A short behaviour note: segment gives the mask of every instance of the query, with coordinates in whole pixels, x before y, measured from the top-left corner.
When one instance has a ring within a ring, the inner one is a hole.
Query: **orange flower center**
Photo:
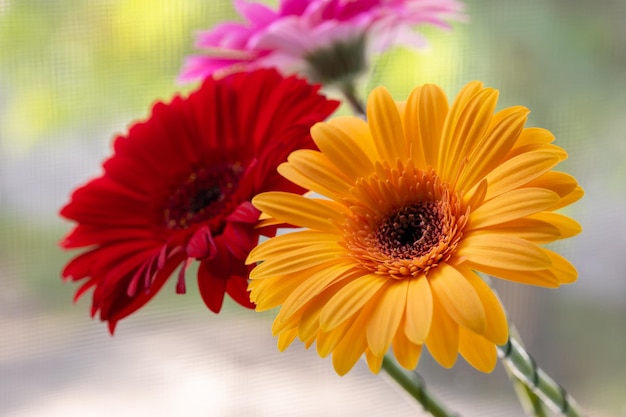
[[[240,164],[222,164],[205,168],[201,168],[188,176],[171,194],[166,204],[164,215],[165,224],[170,229],[177,230],[186,228],[191,225],[206,221],[215,217],[221,217],[228,214],[229,198],[235,191],[243,170]]]
[[[442,219],[443,203],[435,201],[422,201],[402,208],[384,219],[376,233],[377,246],[381,252],[391,257],[399,259],[410,259],[428,252],[439,243],[444,234]]]
[[[379,166],[376,173],[367,178],[359,179],[351,192],[353,197],[348,200],[352,215],[344,224],[345,245],[353,257],[366,269],[379,274],[384,274],[396,279],[425,274],[440,263],[448,261],[454,252],[460,240],[469,214],[468,210],[463,211],[459,197],[431,171],[425,172],[414,168],[410,160],[406,166],[399,164],[398,168],[392,168]]]

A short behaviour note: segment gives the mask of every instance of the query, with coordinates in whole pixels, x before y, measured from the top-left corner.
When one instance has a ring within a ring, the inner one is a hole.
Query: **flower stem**
[[[526,414],[535,417],[548,417],[547,412],[543,403],[535,393],[519,379],[513,375],[515,386],[515,388],[518,392],[518,396],[524,396],[527,402]]]
[[[355,114],[365,117],[367,112],[363,103],[356,94],[356,90],[355,86],[353,82],[343,82],[339,87],[342,94],[345,97],[346,101],[350,106]]]
[[[521,382],[530,390],[548,407],[554,412],[560,415],[568,417],[584,417],[586,415],[575,401],[563,388],[541,369],[537,365],[535,361],[532,357],[521,345],[516,339],[509,337],[508,341],[503,345],[498,347],[498,353],[506,368]]]
[[[526,415],[536,417],[548,417],[548,416],[545,406],[539,397],[515,375],[513,373],[509,368],[505,366],[505,370],[513,385],[513,387],[522,406]],[[514,338],[521,344],[523,343],[520,336],[515,326],[511,323],[509,323],[509,335]]]
[[[382,367],[398,384],[421,404],[425,411],[429,412],[433,417],[460,417],[459,415],[448,410],[428,391],[422,378],[415,372],[410,372],[402,369],[392,356],[386,355],[383,360]]]

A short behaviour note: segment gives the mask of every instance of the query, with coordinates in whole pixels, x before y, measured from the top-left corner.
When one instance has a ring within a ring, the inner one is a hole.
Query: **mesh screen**
[[[0,0],[0,335],[0,414],[7,416],[140,415],[167,416],[410,416],[421,415],[420,407],[384,377],[370,374],[362,362],[347,377],[336,377],[330,362],[296,344],[280,354],[271,335],[272,315],[241,311],[229,304],[218,317],[207,310],[193,287],[185,296],[175,296],[173,284],[166,287],[153,302],[122,323],[114,337],[109,336],[105,325],[89,318],[89,296],[72,305],[75,285],[61,283],[60,271],[71,255],[58,250],[57,242],[70,227],[56,216],[72,189],[100,172],[100,164],[110,153],[110,139],[134,121],[145,117],[151,104],[191,88],[174,82],[184,57],[192,52],[194,32],[235,17],[231,2],[191,0]],[[452,97],[465,82],[477,79],[500,90],[500,107],[521,103],[531,109],[530,124],[550,129],[570,155],[562,169],[574,175],[586,190],[586,197],[566,212],[581,222],[585,233],[556,247],[579,268],[579,282],[555,291],[497,282],[497,287],[511,316],[538,362],[596,416],[626,416],[625,304],[625,239],[626,118],[626,52],[624,48],[626,5],[623,1],[559,0],[533,1],[467,0],[470,24],[456,24],[453,31],[425,30],[432,48],[426,51],[394,50],[378,58],[367,88],[383,84],[400,100],[415,84],[438,82]],[[425,354],[418,367],[433,391],[464,416],[523,416],[501,367],[491,375],[482,375],[461,362],[452,370],[443,370]]]

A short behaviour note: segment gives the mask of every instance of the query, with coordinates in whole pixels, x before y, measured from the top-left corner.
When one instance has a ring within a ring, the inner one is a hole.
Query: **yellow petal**
[[[459,326],[446,312],[437,299],[433,297],[433,318],[431,328],[426,343],[427,348],[435,360],[442,366],[446,368],[451,368],[454,364],[458,355],[459,333]]]
[[[552,191],[540,188],[524,188],[507,192],[482,203],[483,204],[471,212],[469,218],[469,228],[473,229],[490,226],[518,219],[547,209],[559,201],[558,195]]]
[[[277,344],[278,350],[282,352],[286,350],[288,347],[293,341],[297,335],[297,328],[295,328],[284,332],[279,335],[278,338]]]
[[[336,213],[335,221],[339,220],[343,222],[345,220],[345,216],[349,216],[353,213],[345,206],[337,202],[332,200],[322,199],[313,199],[316,203],[324,207],[332,212]]]
[[[361,310],[365,304],[371,300],[374,296],[389,280],[375,274],[367,274],[352,281],[335,294],[329,301],[324,308],[320,317],[320,323],[321,327],[324,331],[328,331],[337,326]]]
[[[553,134],[549,131],[543,128],[533,127],[529,127],[531,128],[526,128],[521,132],[515,145],[515,148],[529,145],[546,144],[553,142],[555,138]]]
[[[339,128],[330,124],[322,123],[318,123],[311,128],[311,133],[314,138],[317,145],[322,152],[334,166],[353,182],[360,177],[366,177],[375,170],[367,155],[357,143],[349,135]]]
[[[519,155],[504,162],[495,168],[485,177],[489,185],[486,197],[487,200],[517,188],[532,181],[547,172],[559,163],[559,157],[552,152],[546,151],[536,151]]]
[[[425,276],[418,276],[410,279],[407,291],[407,295],[404,332],[409,340],[416,344],[423,344],[428,336],[430,330],[433,312],[433,303],[431,289],[428,280]]]
[[[493,276],[499,278],[518,283],[533,285],[550,288],[556,288],[560,286],[560,282],[554,273],[548,269],[532,271],[512,270],[493,267],[484,265],[475,264],[469,261],[463,264],[465,266]]]
[[[471,261],[474,265],[520,271],[536,271],[546,269],[551,266],[551,260],[544,250],[525,240],[514,236],[500,235],[482,231],[475,231],[464,236],[456,251],[456,256],[459,261]],[[483,272],[484,269],[477,268]]]
[[[453,124],[447,124],[448,131],[444,128],[443,137],[450,137],[449,147],[444,147],[443,142],[441,150],[445,149],[446,152],[440,151],[438,159],[439,173],[440,177],[449,183],[453,184],[456,183],[465,159],[480,143],[483,136],[488,127],[497,103],[498,95],[498,91],[490,88],[486,88],[476,93],[468,102],[459,115],[458,120]]]
[[[301,278],[297,275],[292,274],[285,276],[275,276],[268,278],[257,280],[252,280],[247,287],[250,291],[250,298],[256,305],[256,311],[265,311],[277,307],[282,304],[285,300],[298,286],[301,282]]]
[[[292,164],[286,163],[278,165],[277,169],[278,173],[292,182],[306,189],[327,197],[335,199],[341,198],[341,192],[336,189],[329,188],[327,185],[333,181],[329,178],[321,179],[318,177],[314,180],[308,175],[297,169]]]
[[[444,122],[441,135],[440,145],[439,149],[446,150],[451,149],[452,140],[453,140],[452,134],[455,127],[461,114],[470,100],[484,88],[483,84],[478,81],[472,81],[463,87],[453,102]],[[440,170],[441,166],[433,166],[436,170]],[[439,155],[437,159],[441,160],[443,158]]]
[[[255,228],[260,229],[267,227],[284,225],[284,222],[280,220],[267,216],[263,219],[260,219],[255,227]]]
[[[370,94],[368,98],[367,109],[367,117],[376,148],[383,161],[387,162],[391,165],[395,165],[396,159],[405,160],[407,156],[407,152],[402,124],[397,108],[393,99],[387,90],[383,87],[376,87]]]
[[[317,352],[323,358],[329,355],[341,341],[344,338],[348,331],[353,326],[355,319],[347,320],[343,323],[329,332],[319,331],[316,336]]]
[[[370,162],[371,163],[380,159],[370,130],[367,122],[359,118],[351,116],[336,116],[324,123],[326,123],[340,129],[353,139],[367,155]]]
[[[534,217],[544,214],[552,214],[554,213],[541,212],[531,218],[523,218],[503,223],[486,228],[483,230],[495,233],[495,234],[516,236],[536,244],[542,244],[552,242],[563,237],[561,231],[548,220],[544,221]]]
[[[570,175],[562,172],[554,171],[550,171],[531,181],[526,184],[525,187],[530,188],[541,188],[548,189],[556,193],[561,198],[573,192],[578,185],[576,179]]]
[[[405,124],[404,117],[406,105],[406,101],[396,101],[395,104],[401,119],[403,128],[404,128]]]
[[[510,116],[514,114],[518,114],[522,113],[527,114],[530,112],[529,109],[524,106],[517,105],[515,106],[508,107],[499,111],[495,113],[491,119],[488,131],[492,131],[495,127]]]
[[[312,199],[306,198],[302,196],[285,192],[272,191],[260,194],[254,197],[252,201],[253,205],[259,210],[273,217],[281,220],[287,223],[306,228],[329,232],[338,232],[337,228],[333,222],[340,223],[343,219],[342,213],[332,210],[326,206]]]
[[[428,278],[434,294],[450,317],[460,325],[480,334],[486,329],[486,321],[485,312],[481,300],[473,287],[457,269],[445,263],[432,270]]]
[[[311,268],[326,264],[333,265],[338,257],[347,256],[345,248],[342,247],[336,244],[330,244],[312,245],[308,248],[295,250],[286,252],[280,257],[273,257],[263,262],[254,268],[250,274],[251,278],[255,279],[277,275],[293,274],[301,271],[305,271]]]
[[[462,267],[460,270],[479,296],[485,311],[486,321],[486,326],[482,335],[488,340],[499,345],[504,344],[508,338],[508,321],[506,315],[498,298],[489,286],[473,271]]]
[[[573,265],[565,258],[559,254],[548,249],[544,249],[552,261],[552,265],[549,271],[553,272],[561,284],[567,284],[572,283],[576,281],[578,276],[577,271]]]
[[[392,342],[392,344],[394,355],[400,365],[406,369],[411,370],[416,368],[419,360],[422,349],[422,345],[414,343],[407,338],[405,333],[401,329],[406,326],[402,321],[400,325],[400,330],[397,331]]]
[[[487,132],[483,141],[473,149],[468,158],[468,163],[463,169],[457,185],[457,189],[461,190],[470,188],[478,181],[501,164],[505,156],[510,150],[514,144],[517,137],[527,119],[528,112],[519,112],[511,114]]]
[[[573,191],[563,196],[555,206],[551,207],[551,210],[557,210],[572,204],[582,198],[584,194],[584,190],[578,185]]]
[[[408,280],[391,281],[382,291],[378,303],[374,308],[366,329],[366,334],[369,348],[374,355],[382,357],[386,353],[390,346],[404,313],[407,296]]]
[[[582,228],[579,223],[567,216],[558,213],[546,212],[542,212],[529,216],[529,219],[535,220],[547,223],[558,229],[559,233],[558,238],[567,238],[575,236],[582,232]]]
[[[420,128],[421,122],[419,118],[420,106],[420,94],[423,88],[421,85],[413,89],[410,94],[404,107],[404,113],[399,112],[403,121],[404,130],[404,134],[406,142],[406,147],[410,157],[416,166],[424,170],[428,167],[427,166],[424,151],[421,144],[421,139]]]
[[[288,159],[288,163],[280,164],[277,169],[282,176],[299,185],[307,189],[332,198],[337,198],[346,193],[353,184],[340,172],[330,163],[324,155],[310,150],[298,150],[291,153]]]
[[[341,287],[345,286],[346,282],[341,281],[310,300],[300,311],[294,314],[294,316],[300,315],[298,336],[303,340],[314,338],[322,331],[319,324],[319,319],[321,312],[328,302]],[[344,324],[352,322],[349,318]],[[337,329],[342,326],[338,326]]]
[[[250,264],[265,260],[273,256],[281,255],[295,249],[301,249],[310,247],[313,242],[324,245],[337,245],[337,235],[311,230],[301,230],[278,235],[261,243],[252,250],[246,260],[246,264]]]
[[[314,338],[316,337],[314,337],[307,339],[301,341],[304,343],[305,349],[307,349],[307,350],[312,346],[316,339]]]
[[[497,361],[497,353],[495,344],[489,341],[483,337],[468,330],[460,327],[459,332],[459,352],[465,359],[469,363],[478,370],[485,373],[491,373],[495,368]]]
[[[427,84],[422,87],[414,89],[408,98],[405,110],[405,126],[407,147],[410,151],[411,157],[418,168],[425,170],[429,167],[436,169],[440,142],[444,123],[448,112],[448,102],[444,91],[438,86],[431,84]]]
[[[463,87],[454,100],[450,108],[443,125],[440,142],[437,165],[432,167],[437,171],[440,172],[444,169],[441,163],[445,158],[444,154],[452,150],[455,139],[454,135],[454,131],[463,112],[471,100],[482,91],[484,91],[484,87],[482,83],[478,81],[472,81]]]
[[[308,275],[305,279],[301,280],[300,285],[292,291],[284,302],[280,313],[288,316],[294,313],[332,284],[345,278],[348,272],[354,269],[354,262],[350,259],[339,259],[335,262],[328,265],[316,272]]]
[[[505,159],[509,159],[519,155],[530,152],[539,151],[545,151],[552,152],[558,156],[560,161],[565,161],[568,157],[567,152],[562,148],[558,146],[551,144],[535,144],[533,145],[527,145],[520,147],[513,147],[510,152],[506,155]]]
[[[336,347],[333,352],[332,360],[335,371],[341,376],[347,373],[355,364],[367,348],[365,329],[366,324],[369,319],[369,314],[374,303],[369,303],[360,313],[341,341]]]
[[[484,201],[487,192],[488,186],[487,180],[483,180],[478,183],[468,192],[464,194],[463,199],[463,206],[472,209],[479,207]]]
[[[300,316],[293,316],[286,320],[280,321],[282,320],[275,319],[272,325],[272,334],[275,336],[289,331],[292,329],[297,329],[299,324]]]
[[[369,368],[372,373],[377,374],[380,370],[384,356],[385,355],[378,356],[376,355],[368,349],[366,349],[365,352],[367,363]]]

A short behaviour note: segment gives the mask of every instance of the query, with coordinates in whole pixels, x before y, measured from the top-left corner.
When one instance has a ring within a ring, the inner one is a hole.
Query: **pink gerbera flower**
[[[244,0],[233,0],[238,13],[247,21],[240,23],[232,22],[222,23],[209,31],[200,33],[195,46],[204,50],[204,55],[188,57],[180,78],[184,81],[200,79],[215,73],[228,73],[244,68],[275,67],[287,74],[298,73],[306,75],[312,81],[327,84],[346,84],[367,70],[370,54],[384,51],[392,46],[401,44],[413,47],[422,47],[426,44],[422,36],[413,30],[417,24],[429,24],[448,29],[447,20],[463,20],[463,4],[456,0],[281,0],[278,10]]]
[[[60,244],[65,249],[81,248],[85,250],[68,263],[63,272],[64,278],[84,282],[76,294],[76,299],[89,289],[94,288],[91,313],[108,322],[112,333],[118,321],[140,308],[156,294],[174,271],[178,268],[176,292],[185,293],[185,270],[192,261],[199,261],[197,277],[200,294],[210,310],[220,312],[225,292],[241,305],[251,308],[247,286],[249,268],[244,262],[249,252],[257,243],[260,233],[271,233],[275,230],[259,227],[259,212],[249,201],[258,193],[271,190],[281,190],[300,193],[305,190],[281,177],[275,169],[294,149],[315,148],[309,133],[310,126],[330,115],[339,103],[328,100],[318,93],[318,88],[294,77],[285,79],[274,70],[260,70],[252,73],[239,73],[217,80],[208,77],[199,89],[185,98],[175,97],[170,104],[156,103],[148,120],[134,124],[126,135],[118,136],[114,143],[114,155],[103,164],[104,173],[73,192],[71,200],[60,212],[61,216],[78,223]]]

